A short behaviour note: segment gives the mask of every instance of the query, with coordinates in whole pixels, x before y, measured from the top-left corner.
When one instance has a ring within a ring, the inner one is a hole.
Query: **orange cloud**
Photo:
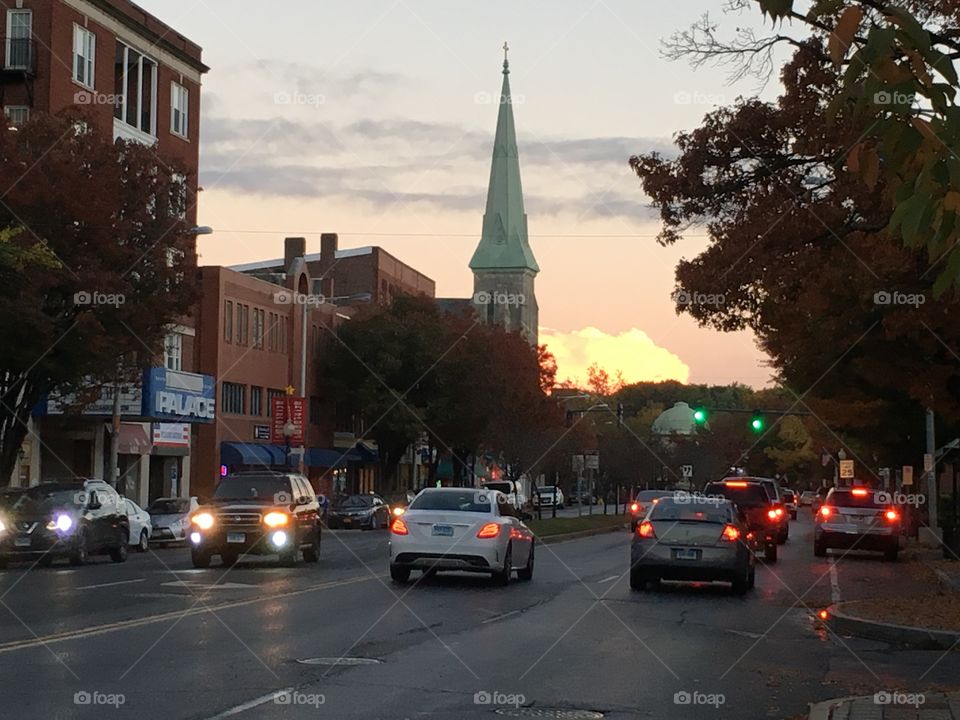
[[[677,355],[659,346],[644,332],[636,327],[613,336],[593,327],[587,327],[566,333],[540,328],[539,342],[546,345],[556,358],[558,368],[557,377],[558,383],[567,380],[578,386],[586,382],[588,368],[595,363],[615,378],[618,371],[622,373],[625,382],[676,380],[685,383],[689,381],[690,369]]]

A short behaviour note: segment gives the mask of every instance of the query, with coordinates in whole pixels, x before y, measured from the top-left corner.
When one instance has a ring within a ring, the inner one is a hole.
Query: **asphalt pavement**
[[[186,548],[157,549],[117,565],[103,558],[81,568],[13,566],[0,576],[0,718],[150,718],[201,720],[216,718],[479,718],[500,716],[642,718],[694,720],[701,718],[805,718],[809,702],[849,695],[956,688],[960,680],[960,653],[893,650],[882,643],[834,636],[816,619],[816,611],[834,602],[872,596],[879,584],[898,583],[897,565],[872,556],[849,556],[838,562],[813,556],[809,513],[802,512],[775,567],[758,566],[756,590],[735,598],[724,585],[665,585],[655,592],[633,593],[628,587],[629,533],[622,531],[538,548],[535,579],[501,588],[478,576],[442,576],[406,586],[392,585],[386,574],[386,532],[327,531],[319,564],[282,568],[260,559],[227,569],[192,570]]]

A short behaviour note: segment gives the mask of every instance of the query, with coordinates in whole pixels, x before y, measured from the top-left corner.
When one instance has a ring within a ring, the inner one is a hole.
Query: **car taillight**
[[[892,510],[887,510],[884,514],[885,519],[891,522],[895,522],[899,519],[899,515],[896,511]]]
[[[778,507],[774,509],[774,513],[775,512],[777,517],[782,517],[784,513],[784,509],[782,507]]]
[[[481,527],[476,536],[478,538],[485,539],[489,539],[498,537],[500,533],[500,525],[496,523],[487,523]]]
[[[635,503],[632,503],[630,507],[631,512],[636,513],[638,512],[640,508],[639,504]]]
[[[637,533],[639,537],[646,538],[657,538],[652,524],[648,521],[642,521],[637,527]]]
[[[830,516],[832,512],[831,506],[824,505],[819,508],[819,515],[825,518]]]
[[[739,529],[732,525],[729,524],[724,527],[721,538],[723,540],[733,542],[737,541],[740,537],[740,533]]]
[[[777,510],[775,509],[770,509],[767,514],[769,519],[774,521],[778,520],[779,516]]]
[[[866,497],[868,494],[868,490],[864,488],[853,488],[851,491],[852,494],[857,497]]]
[[[403,519],[398,516],[394,521],[391,526],[391,530],[393,534],[402,535],[408,535],[409,533],[407,526]]]
[[[519,529],[515,528],[511,528],[510,533],[510,539],[520,540],[524,538],[523,533]]]

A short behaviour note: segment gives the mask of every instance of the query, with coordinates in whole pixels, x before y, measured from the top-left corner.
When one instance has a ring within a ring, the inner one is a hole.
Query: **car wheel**
[[[129,547],[129,539],[127,531],[123,531],[121,534],[120,541],[118,547],[111,549],[109,554],[112,561],[116,563],[124,562],[127,560]]]
[[[518,571],[517,575],[519,580],[526,581],[532,580],[534,569],[535,555],[534,553],[535,543],[531,542],[531,544],[528,559],[526,566]]]
[[[823,543],[814,541],[814,555],[817,557],[825,557],[826,555],[827,547]]]
[[[84,564],[88,558],[87,536],[85,532],[81,531],[76,541],[76,545],[69,556],[69,563],[73,566],[79,566]]]
[[[745,595],[749,588],[749,583],[747,578],[745,575],[744,577],[735,579],[732,581],[731,590],[734,595]]]
[[[238,561],[240,555],[236,552],[225,552],[221,554],[221,564],[225,567],[232,568]]]
[[[764,558],[765,562],[769,564],[774,564],[777,562],[778,554],[778,548],[776,543],[772,542],[765,545]]]
[[[403,567],[392,565],[390,567],[390,575],[393,582],[401,584],[408,583],[410,576],[412,570],[408,567]]]
[[[209,567],[211,563],[211,553],[195,548],[191,548],[191,559],[194,568],[204,569]]]
[[[508,544],[507,550],[504,559],[503,570],[494,573],[493,578],[496,584],[502,586],[506,586],[511,582],[513,570],[512,565],[512,545]]]
[[[307,562],[314,563],[319,561],[320,555],[320,539],[321,537],[319,527],[315,532],[313,541],[308,547],[303,550],[303,559]]]
[[[647,580],[639,568],[631,568],[630,575],[630,586],[632,590],[641,591],[645,590],[647,587]]]
[[[898,560],[899,546],[887,549],[884,553],[884,558],[886,561],[895,562]]]
[[[142,530],[137,548],[138,551],[142,553],[147,552],[149,545],[149,538],[146,530]]]

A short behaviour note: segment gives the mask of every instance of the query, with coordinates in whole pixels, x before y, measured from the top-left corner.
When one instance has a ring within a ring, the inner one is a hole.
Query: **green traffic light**
[[[764,423],[763,419],[759,417],[754,417],[751,422],[751,427],[753,431],[758,432],[762,431],[764,427]]]
[[[707,419],[707,413],[703,408],[699,408],[694,411],[693,416],[695,423],[700,424],[704,424]]]

